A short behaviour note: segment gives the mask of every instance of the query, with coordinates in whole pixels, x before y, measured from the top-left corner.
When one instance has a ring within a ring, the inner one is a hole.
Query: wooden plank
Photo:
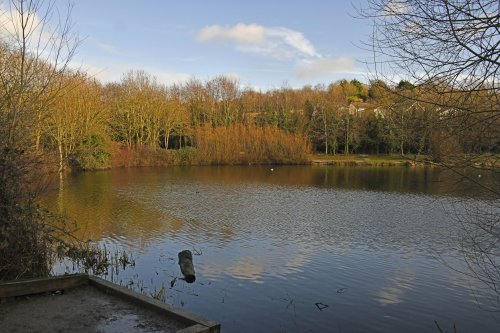
[[[122,286],[117,285],[94,276],[89,276],[89,284],[105,292],[136,303],[156,311],[190,325],[201,325],[209,330],[205,332],[216,333],[220,332],[220,324],[216,322],[208,320],[204,318],[173,307],[164,303],[141,294],[132,291]]]
[[[211,333],[210,328],[207,327],[203,325],[197,324],[192,326],[191,326],[181,330],[179,330],[175,333]]]
[[[20,296],[68,289],[84,285],[89,283],[89,276],[85,274],[76,274],[70,275],[25,280],[13,281],[0,284],[0,298]]]

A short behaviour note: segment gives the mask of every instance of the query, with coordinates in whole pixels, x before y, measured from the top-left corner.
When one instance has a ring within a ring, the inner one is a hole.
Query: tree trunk
[[[164,137],[164,141],[165,149],[168,150],[169,141],[170,131],[166,131],[166,133]]]
[[[345,144],[345,148],[344,151],[345,155],[348,155],[349,153],[349,113],[347,116],[346,126],[347,124],[346,129]]]
[[[64,159],[63,152],[62,142],[60,140],[58,143],[59,165],[58,173],[62,173],[63,169],[63,163]]]
[[[324,123],[325,142],[325,155],[328,155],[328,134],[326,120]]]

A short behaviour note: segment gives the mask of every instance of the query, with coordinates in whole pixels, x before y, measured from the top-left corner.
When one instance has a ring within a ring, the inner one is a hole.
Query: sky
[[[71,16],[75,31],[83,39],[72,61],[73,66],[80,66],[104,82],[119,81],[123,74],[130,70],[143,70],[157,77],[158,81],[167,84],[184,82],[193,77],[204,80],[220,75],[227,75],[238,79],[241,85],[264,90],[286,86],[297,88],[307,85],[328,84],[343,78],[367,81],[367,66],[364,62],[370,57],[370,53],[360,48],[361,40],[366,40],[371,32],[369,22],[356,18],[355,7],[362,1],[320,0],[297,1],[293,0],[255,0],[251,1],[207,0],[160,1],[146,0],[136,1],[87,0],[74,2]],[[65,1],[57,0],[57,6],[64,6]]]

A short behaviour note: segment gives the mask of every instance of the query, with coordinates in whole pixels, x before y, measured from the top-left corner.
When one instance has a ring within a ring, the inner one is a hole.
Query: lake
[[[63,212],[78,222],[80,237],[95,240],[109,249],[132,252],[137,265],[107,278],[150,294],[166,287],[166,302],[220,322],[223,332],[439,332],[435,320],[445,332],[453,332],[453,324],[459,332],[500,332],[500,322],[499,305],[480,281],[467,274],[459,242],[463,229],[457,218],[468,208],[487,204],[490,199],[471,184],[461,181],[449,172],[434,168],[393,167],[389,168],[314,166],[229,166],[225,167],[192,167],[124,169],[72,175],[65,179],[63,187],[46,193],[42,199],[43,204],[55,211]],[[177,261],[177,253],[185,249],[191,249],[197,277],[192,285],[180,279],[181,275]],[[56,271],[73,269],[57,266]]]

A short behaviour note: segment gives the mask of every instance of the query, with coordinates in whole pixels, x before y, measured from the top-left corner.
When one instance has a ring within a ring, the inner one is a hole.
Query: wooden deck
[[[0,284],[0,326],[3,332],[23,332],[27,331],[40,332],[64,331],[70,328],[73,332],[100,331],[133,332],[145,332],[149,331],[187,333],[215,333],[220,332],[220,324],[176,308],[99,278],[83,274],[75,274],[48,278],[9,282]],[[31,313],[26,316],[26,310]],[[35,322],[39,317],[40,323]]]

